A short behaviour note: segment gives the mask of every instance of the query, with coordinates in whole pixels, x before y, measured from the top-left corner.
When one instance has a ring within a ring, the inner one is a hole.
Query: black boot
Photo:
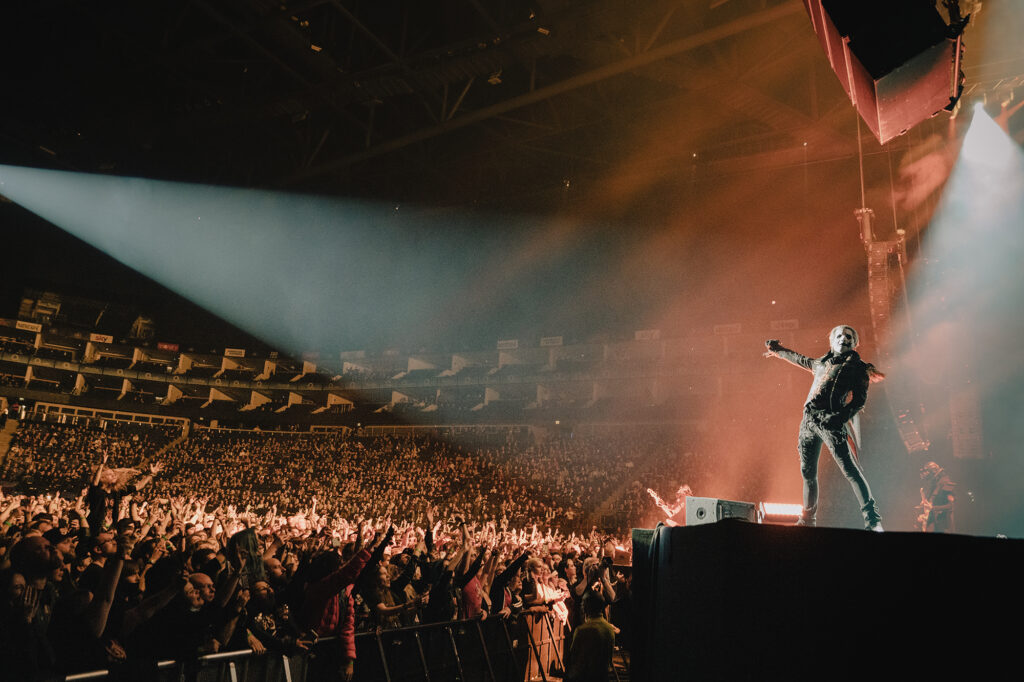
[[[870,499],[862,508],[862,512],[864,520],[865,529],[876,532],[883,532],[883,528],[881,524],[881,518],[874,500]]]

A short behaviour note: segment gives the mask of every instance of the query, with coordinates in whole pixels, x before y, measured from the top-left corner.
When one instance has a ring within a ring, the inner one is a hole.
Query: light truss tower
[[[854,211],[861,228],[861,237],[868,258],[868,293],[873,332],[880,363],[884,366],[891,366],[892,315],[898,301],[905,298],[905,278],[906,246],[902,230],[898,230],[897,240],[877,241],[873,238],[872,225],[874,214],[871,208],[863,207]],[[924,409],[920,400],[914,398],[917,389],[904,380],[896,378],[886,382],[886,393],[901,436],[908,453],[927,451],[930,444],[918,424]]]

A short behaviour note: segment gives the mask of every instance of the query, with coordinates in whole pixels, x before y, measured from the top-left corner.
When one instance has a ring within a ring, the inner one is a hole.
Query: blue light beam
[[[0,192],[15,202],[237,326],[288,352],[358,348],[392,342],[400,332],[429,343],[448,324],[498,339],[503,330],[472,329],[488,300],[454,315],[476,286],[481,275],[507,254],[514,235],[523,233],[525,219],[516,225],[489,220],[483,230],[481,220],[403,211],[389,206],[271,192],[13,167],[0,165]],[[530,275],[518,272],[513,279]]]
[[[1024,152],[979,106],[975,113],[941,200],[928,229],[908,283],[912,329],[903,328],[894,336],[897,359],[893,371],[915,377],[928,410],[926,425],[939,449],[929,456],[949,462],[952,457],[998,457],[1001,461],[984,504],[970,510],[996,530],[1024,536],[1024,493],[1021,482],[1024,475],[1024,459],[1018,455],[1024,434],[1024,354],[1021,343],[1024,338],[1024,233]],[[970,432],[980,427],[981,442],[974,440]]]

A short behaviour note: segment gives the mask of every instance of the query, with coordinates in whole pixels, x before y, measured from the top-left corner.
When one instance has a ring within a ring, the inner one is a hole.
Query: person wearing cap
[[[53,547],[58,550],[65,561],[69,561],[73,558],[74,552],[74,543],[75,537],[66,533],[63,528],[55,527],[43,533],[43,537],[50,542]]]
[[[828,447],[834,459],[851,485],[860,505],[866,530],[882,531],[881,517],[862,468],[847,439],[853,437],[855,446],[860,431],[856,416],[866,403],[869,382],[885,378],[873,366],[862,361],[855,349],[860,341],[856,330],[848,325],[838,325],[829,332],[829,351],[820,358],[812,358],[783,347],[776,339],[766,341],[766,357],[778,357],[811,372],[814,378],[806,400],[798,438],[798,446],[803,482],[803,498],[802,513],[796,525],[815,526],[818,503],[818,484],[817,469],[822,443]]]

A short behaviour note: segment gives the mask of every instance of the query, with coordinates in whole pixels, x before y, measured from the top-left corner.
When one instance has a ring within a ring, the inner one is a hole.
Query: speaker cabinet
[[[757,507],[754,503],[725,500],[716,498],[694,497],[687,496],[686,501],[686,525],[689,526],[712,523],[725,519],[737,519],[754,523],[759,523]]]
[[[924,120],[955,104],[962,89],[963,75],[960,70],[962,25],[956,30],[946,25],[932,0],[803,0],[814,30],[833,69],[858,112],[879,141],[884,144]]]

